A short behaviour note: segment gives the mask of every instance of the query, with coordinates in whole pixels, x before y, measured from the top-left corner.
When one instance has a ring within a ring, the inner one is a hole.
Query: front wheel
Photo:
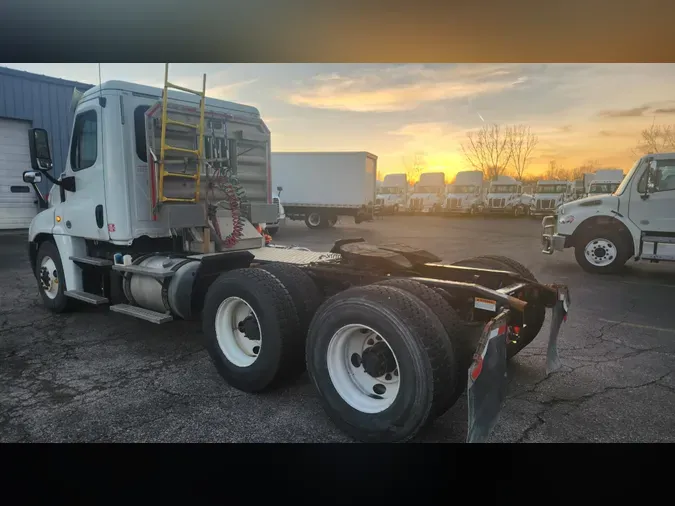
[[[61,313],[70,309],[72,300],[65,296],[65,278],[63,268],[58,249],[52,241],[47,241],[42,243],[39,249],[35,265],[35,273],[38,285],[38,289],[44,304],[49,310],[55,313]]]
[[[524,214],[523,209],[519,206],[515,206],[514,209],[514,217],[516,217],[516,218],[521,216]]]
[[[399,208],[398,204],[395,204],[393,207],[393,213],[396,214],[399,212]]]
[[[575,257],[579,265],[587,272],[601,274],[609,274],[619,272],[624,266],[630,255],[629,248],[624,240],[618,233],[611,231],[601,232],[597,232],[584,234],[577,243],[575,250]]]

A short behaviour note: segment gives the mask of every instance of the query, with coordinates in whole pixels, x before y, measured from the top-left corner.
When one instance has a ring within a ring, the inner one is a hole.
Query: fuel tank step
[[[90,304],[98,306],[103,305],[109,303],[108,299],[104,297],[86,292],[77,290],[64,291],[64,294],[67,297],[81,301]]]
[[[161,324],[169,322],[173,320],[173,316],[138,307],[125,304],[118,304],[109,307],[111,311],[127,315],[157,324]]]
[[[85,256],[87,257],[82,257],[70,256],[69,259],[75,263],[79,263],[101,267],[110,266],[114,263],[111,260],[93,257]]]
[[[126,272],[138,274],[155,278],[161,280],[166,278],[171,277],[176,273],[171,269],[159,269],[153,268],[137,265],[123,265],[115,264],[112,268],[116,271]]]

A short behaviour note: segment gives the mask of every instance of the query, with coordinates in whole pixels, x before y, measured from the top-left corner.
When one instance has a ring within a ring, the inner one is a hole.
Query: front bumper
[[[567,241],[567,236],[556,233],[556,216],[545,216],[542,221],[542,253],[551,255],[556,251],[564,251]]]

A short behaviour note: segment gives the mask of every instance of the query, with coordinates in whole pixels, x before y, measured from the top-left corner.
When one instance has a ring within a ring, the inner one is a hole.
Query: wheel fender
[[[43,234],[52,235],[55,221],[55,208],[49,208],[42,211],[34,217],[30,224],[28,232],[28,242],[34,242],[39,234]]]
[[[82,269],[75,264],[70,258],[72,256],[83,257],[87,257],[86,244],[84,239],[67,235],[54,235],[54,241],[59,251],[60,258],[63,268],[65,279],[65,285],[68,290],[83,290],[82,273]]]
[[[580,222],[571,235],[573,244],[576,245],[577,241],[582,235],[586,231],[593,229],[605,230],[609,228],[613,228],[619,231],[626,236],[629,241],[633,246],[633,250],[632,254],[635,255],[639,251],[641,234],[639,229],[629,220],[619,215],[612,216],[602,215],[595,215],[587,218]]]

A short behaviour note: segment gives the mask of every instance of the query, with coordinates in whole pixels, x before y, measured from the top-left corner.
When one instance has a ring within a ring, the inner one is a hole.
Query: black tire
[[[384,286],[392,286],[403,290],[418,298],[431,309],[441,322],[446,332],[447,338],[444,342],[446,349],[446,359],[452,366],[455,372],[452,388],[448,388],[446,399],[440,399],[432,414],[437,417],[442,415],[455,404],[466,388],[468,371],[477,342],[475,332],[463,322],[456,312],[437,291],[418,282],[404,279],[393,279],[379,282],[374,284]]]
[[[632,253],[632,248],[626,239],[617,231],[609,229],[604,231],[592,230],[582,233],[578,239],[576,239],[575,256],[577,263],[581,266],[584,271],[595,274],[612,274],[621,272]],[[585,249],[588,244],[595,240],[600,241],[603,240],[611,242],[614,245],[615,259],[612,263],[604,266],[595,265],[588,260],[585,255]]]
[[[326,221],[326,224],[327,228],[331,228],[335,226],[338,221],[338,216],[332,215],[334,216],[330,216]]]
[[[546,317],[546,307],[541,304],[535,304],[530,302],[525,310],[524,319],[524,325],[516,342],[509,342],[507,349],[507,358],[510,359],[533,341],[540,332]],[[486,262],[494,262],[496,266],[501,265],[501,270],[508,270],[518,274],[529,281],[538,282],[534,274],[522,264],[517,261],[507,257],[496,255],[477,256],[476,259]]]
[[[327,228],[327,221],[326,217],[322,214],[318,212],[311,212],[305,216],[305,223],[307,227],[313,230],[318,229]],[[316,219],[312,219],[313,216]]]
[[[233,387],[246,392],[259,392],[273,388],[284,380],[290,379],[302,373],[304,368],[303,359],[304,334],[300,332],[298,318],[292,297],[279,279],[265,270],[253,268],[235,269],[222,274],[210,286],[205,297],[203,313],[203,329],[206,340],[206,347],[220,375]],[[234,296],[243,300],[253,309],[258,320],[262,338],[259,354],[253,363],[247,366],[238,366],[228,359],[218,342],[216,330],[216,318],[219,308],[224,300]]]
[[[411,439],[431,420],[439,402],[448,397],[447,386],[453,382],[453,369],[446,359],[446,347],[443,342],[445,330],[431,309],[409,293],[394,287],[370,285],[348,289],[330,298],[319,308],[311,323],[306,346],[307,366],[310,377],[318,391],[322,404],[328,415],[341,430],[358,440],[366,442],[401,442]],[[396,357],[401,378],[406,380],[400,384],[398,394],[391,405],[379,413],[366,413],[353,407],[345,401],[335,388],[329,372],[328,357],[329,344],[338,330],[355,323],[369,327],[385,338]]]
[[[260,268],[272,274],[281,282],[288,291],[293,301],[298,319],[300,331],[304,337],[307,333],[311,320],[323,299],[323,295],[311,277],[304,271],[295,265],[280,263],[272,263],[261,266]]]
[[[64,271],[57,246],[52,241],[45,241],[40,245],[36,259],[34,270],[35,275],[39,292],[45,307],[55,313],[62,313],[70,310],[74,307],[73,300],[65,296],[64,292],[66,291]],[[57,291],[54,299],[48,296],[43,288],[41,276],[46,273],[49,277],[49,281],[44,281],[50,283],[55,282],[57,285]],[[40,267],[45,256],[51,258],[56,268],[56,273],[53,272],[49,273],[45,270],[43,274]]]
[[[278,225],[273,227],[267,227],[267,229],[266,230],[269,235],[273,237],[278,233],[279,229]]]

